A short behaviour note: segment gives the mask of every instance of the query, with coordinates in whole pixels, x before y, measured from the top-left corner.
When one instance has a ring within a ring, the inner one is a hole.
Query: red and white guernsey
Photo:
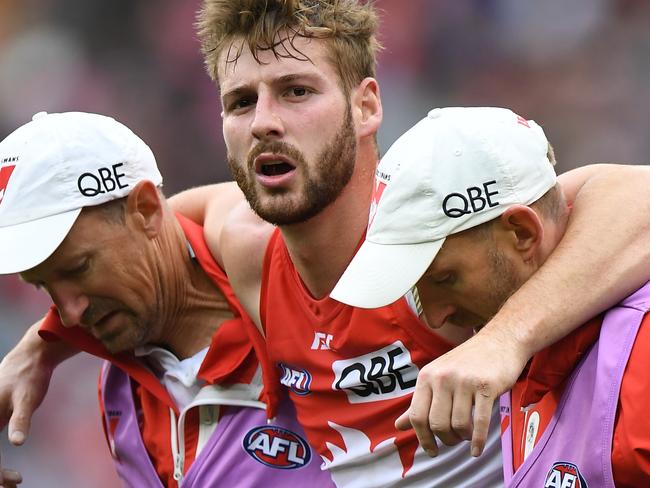
[[[487,487],[503,485],[496,409],[484,454],[477,459],[470,456],[468,442],[452,447],[441,446],[439,457],[430,458],[421,448],[413,431],[401,432],[394,428],[395,419],[408,408],[419,369],[452,347],[421,323],[404,299],[383,308],[372,310],[350,307],[327,297],[320,300],[313,299],[302,283],[292,263],[282,236],[277,230],[270,241],[265,258],[260,311],[266,335],[269,360],[278,367],[281,383],[288,387],[298,415],[310,443],[320,454],[335,483],[340,487]]]

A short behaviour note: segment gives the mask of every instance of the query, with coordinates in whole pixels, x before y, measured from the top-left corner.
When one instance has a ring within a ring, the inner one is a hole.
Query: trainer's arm
[[[0,362],[0,430],[8,424],[8,437],[10,442],[15,445],[23,444],[29,431],[32,415],[41,403],[47,391],[52,373],[56,366],[65,360],[75,355],[78,351],[62,341],[56,342],[46,342],[38,335],[41,320],[31,326],[23,337],[18,343]]]
[[[510,389],[533,354],[555,342],[592,317],[612,306],[650,279],[650,178],[650,166],[595,165],[571,171],[559,178],[569,201],[573,201],[572,213],[563,239],[546,262],[505,304],[499,312],[477,335],[423,368],[419,375],[410,409],[397,420],[396,425],[403,429],[413,426],[423,447],[432,455],[437,455],[436,434],[445,444],[454,444],[463,439],[471,439],[471,455],[479,455],[484,448],[493,404],[500,394]],[[461,417],[462,412],[468,412],[467,401],[474,404],[474,418]]]

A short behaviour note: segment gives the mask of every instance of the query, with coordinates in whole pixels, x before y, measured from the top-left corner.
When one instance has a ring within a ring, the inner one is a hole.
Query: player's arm
[[[178,212],[205,227],[208,243],[212,242],[211,249],[213,256],[222,267],[223,265],[220,248],[218,244],[223,226],[231,211],[245,199],[243,194],[234,181],[197,187],[183,191],[171,197],[168,201],[173,210]]]
[[[650,192],[650,166],[597,165],[578,169],[561,176],[560,181],[573,207],[567,230],[561,242],[544,264],[505,304],[494,318],[475,336],[423,368],[419,375],[410,409],[395,422],[400,429],[413,426],[423,447],[433,456],[438,452],[434,434],[447,444],[454,444],[463,439],[471,439],[472,455],[480,455],[485,444],[492,407],[497,397],[512,386],[533,354],[558,340],[593,316],[615,304],[650,279]]]
[[[259,317],[259,301],[263,259],[268,240],[273,230],[273,226],[265,222],[253,213],[240,190],[235,183],[230,182],[194,188],[180,193],[169,199],[172,208],[198,223],[203,225],[206,242],[213,256],[226,271],[230,282],[239,300],[248,314],[261,329]]]
[[[274,227],[253,213],[247,202],[243,201],[230,213],[224,225],[220,235],[216,235],[209,220],[207,220],[205,230],[207,243],[211,250],[217,247],[221,250],[225,269],[236,295],[246,311],[258,327],[262,331],[259,306],[263,263],[266,248]]]
[[[31,326],[23,337],[13,349],[6,355],[0,363],[0,430],[8,424],[8,438],[13,445],[22,445],[29,431],[32,415],[41,403],[47,391],[52,373],[57,365],[76,354],[77,350],[63,342],[46,342],[39,336],[38,331],[42,320]]]

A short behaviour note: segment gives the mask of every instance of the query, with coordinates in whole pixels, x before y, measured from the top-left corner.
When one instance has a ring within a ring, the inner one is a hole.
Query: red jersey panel
[[[269,358],[278,368],[282,384],[289,388],[299,419],[312,446],[320,453],[337,486],[421,486],[499,486],[502,482],[498,427],[491,433],[485,455],[477,459],[470,458],[468,443],[443,450],[438,458],[429,458],[420,447],[413,431],[401,432],[394,429],[394,422],[409,406],[419,369],[451,348],[450,344],[443,340],[417,318],[404,299],[379,309],[369,310],[351,307],[328,298],[315,300],[304,287],[291,261],[281,235],[278,230],[271,238],[265,259],[260,311],[266,335]]]

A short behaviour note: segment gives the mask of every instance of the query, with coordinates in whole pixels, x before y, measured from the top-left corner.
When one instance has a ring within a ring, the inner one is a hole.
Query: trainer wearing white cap
[[[424,273],[442,247],[447,237],[495,219],[513,204],[530,205],[556,185],[556,177],[549,155],[550,147],[541,127],[533,121],[528,121],[507,109],[484,107],[475,108],[451,107],[434,110],[396,141],[382,159],[377,169],[376,186],[386,186],[372,210],[366,239],[330,295],[339,301],[363,308],[376,308],[393,302],[406,294]]]
[[[117,470],[125,485],[142,487],[269,486],[332,486],[329,475],[321,470],[288,403],[280,404],[273,423],[267,426],[265,398],[258,361],[245,330],[240,306],[235,298],[224,271],[211,255],[204,240],[202,227],[172,212],[159,188],[163,181],[150,148],[125,126],[106,116],[74,112],[58,114],[39,114],[0,143],[0,274],[20,272],[23,280],[47,291],[58,311],[49,313],[40,331],[45,338],[53,337],[107,360],[99,376],[99,394],[103,425]],[[223,190],[223,201],[233,205],[243,197],[231,184]],[[273,457],[267,456],[263,442],[292,445]]]
[[[161,185],[162,179],[153,154],[147,145],[128,128],[110,117],[78,112],[51,114],[42,112],[35,115],[32,121],[13,132],[0,144],[0,273],[4,274],[20,272],[39,264],[53,253],[66,236],[84,207],[94,206],[127,196],[139,182],[147,180],[157,186]]]
[[[339,301],[361,307],[381,307],[399,298],[413,287],[419,295],[425,321],[434,328],[448,322],[479,329],[491,319],[505,302],[545,261],[564,235],[570,212],[555,177],[553,152],[540,126],[508,110],[497,108],[446,108],[434,110],[404,135],[389,150],[377,169],[377,201],[365,241],[331,294]],[[650,391],[647,358],[650,353],[650,285],[645,285],[613,308],[534,356],[512,391],[501,398],[504,473],[507,486],[648,486],[650,479],[650,424],[638,421],[646,416]],[[472,417],[471,410],[453,412],[456,418]]]

